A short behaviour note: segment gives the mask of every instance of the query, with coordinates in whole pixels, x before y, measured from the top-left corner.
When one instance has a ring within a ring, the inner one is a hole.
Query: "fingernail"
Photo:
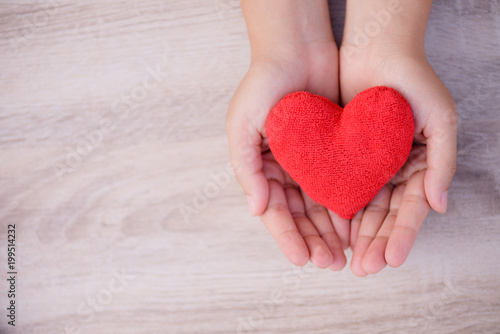
[[[255,215],[255,204],[254,199],[250,196],[246,196],[248,204],[249,209],[252,215]]]
[[[441,206],[443,210],[443,212],[446,212],[447,208],[447,199],[448,191],[446,191],[442,193],[441,198]]]

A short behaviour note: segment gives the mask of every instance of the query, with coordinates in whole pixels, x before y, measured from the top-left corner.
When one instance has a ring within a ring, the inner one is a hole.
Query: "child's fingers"
[[[351,263],[351,269],[353,273],[359,276],[366,276],[367,274],[363,267],[363,259],[367,250],[380,229],[380,227],[386,216],[389,209],[391,190],[388,186],[384,186],[381,190],[367,206],[364,211],[359,232],[353,252],[353,255]]]
[[[429,203],[433,209],[439,212],[444,213],[447,207],[447,192],[456,169],[457,147],[457,125],[458,119],[454,103],[450,100],[450,105],[432,114],[429,120],[429,124],[424,131],[426,138],[427,150],[427,171],[425,177],[425,193]]]
[[[355,247],[356,241],[359,234],[359,232],[361,224],[362,217],[364,212],[364,208],[363,208],[355,214],[355,216],[351,219],[350,228],[350,233],[349,235],[350,237],[349,244],[352,251]]]
[[[342,244],[334,227],[326,208],[315,202],[303,191],[300,191],[304,202],[306,215],[315,227],[321,237],[330,250],[333,256],[333,261],[329,267],[335,271],[343,269],[346,264],[346,258],[342,248]]]
[[[363,269],[370,274],[375,274],[381,271],[387,264],[385,257],[385,251],[388,239],[393,228],[397,217],[405,188],[405,184],[401,184],[394,189],[391,196],[389,211],[384,221],[375,238],[371,243],[367,251],[366,252],[362,262]]]
[[[319,235],[318,231],[306,215],[304,202],[299,190],[296,187],[290,186],[285,188],[285,194],[287,198],[288,207],[299,232],[302,236],[308,247],[310,256],[310,261],[318,267],[321,268],[326,268],[332,264],[333,260],[333,255],[323,239]]]
[[[369,274],[363,269],[362,264],[363,257],[369,246],[371,241],[362,237],[357,240],[356,246],[354,247],[350,265],[351,270],[356,276],[363,277]]]
[[[329,210],[327,210],[335,230],[341,242],[342,246],[342,247],[345,251],[349,246],[351,225],[349,220],[341,217],[337,214],[336,213]]]
[[[283,254],[295,265],[300,266],[307,264],[309,257],[309,251],[303,237],[299,232],[289,209],[286,196],[283,188],[281,184],[274,180],[269,180],[269,202],[265,211],[260,217],[275,240]]]
[[[397,267],[403,264],[409,254],[421,226],[425,218],[430,211],[430,207],[425,195],[424,186],[424,179],[425,171],[420,171],[412,176],[408,182],[404,191],[398,215],[388,241],[385,253],[386,263],[392,267]]]

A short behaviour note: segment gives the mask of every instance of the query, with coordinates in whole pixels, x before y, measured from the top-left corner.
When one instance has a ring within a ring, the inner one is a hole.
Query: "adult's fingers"
[[[446,212],[447,206],[447,192],[456,169],[457,147],[457,126],[458,118],[455,105],[450,95],[444,104],[436,108],[435,112],[431,114],[424,130],[427,146],[427,171],[425,175],[425,193],[429,203],[434,210],[442,213]]]
[[[274,180],[269,180],[269,202],[263,215],[261,215],[261,219],[275,240],[283,254],[295,265],[300,266],[307,264],[309,257],[309,251],[303,237],[299,232],[289,209],[286,196],[283,188],[281,184]]]
[[[425,195],[424,184],[424,179],[425,171],[420,171],[412,176],[408,182],[405,188],[400,208],[393,228],[389,238],[385,252],[386,263],[392,267],[397,267],[403,264],[409,254],[421,226],[425,218],[430,211],[430,207]]]

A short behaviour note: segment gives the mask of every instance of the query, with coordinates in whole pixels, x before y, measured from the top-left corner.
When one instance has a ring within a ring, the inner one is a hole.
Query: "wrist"
[[[251,48],[252,62],[266,61],[270,59],[290,59],[305,57],[318,49],[335,45],[329,15],[328,2],[324,0],[242,0],[241,3],[247,26]]]
[[[347,4],[345,25],[342,45],[344,49],[350,49],[351,53],[360,53],[360,51],[377,51],[387,55],[398,53],[420,56],[425,55],[424,46],[425,31],[430,11],[432,0],[421,0],[417,1],[407,0],[348,0]]]

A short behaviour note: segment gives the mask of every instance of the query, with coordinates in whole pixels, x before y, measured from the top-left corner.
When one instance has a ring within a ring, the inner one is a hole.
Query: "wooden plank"
[[[449,211],[446,215],[430,214],[405,265],[360,280],[347,269],[337,273],[310,268],[300,269],[290,266],[260,221],[249,216],[241,190],[227,168],[229,160],[224,127],[225,110],[232,93],[249,65],[249,48],[243,19],[237,1],[160,1],[148,0],[139,2],[58,1],[52,6],[26,1],[0,5],[0,216],[2,278],[0,285],[1,333],[265,333],[500,333],[500,166],[500,112],[500,17],[499,1],[435,0],[426,40],[429,59],[457,101],[460,118],[458,170],[450,191]],[[18,326],[13,330],[6,322],[5,244],[8,224],[16,224],[18,251]],[[330,2],[336,36],[341,36],[344,2]],[[135,106],[127,108],[129,96],[135,96]],[[70,164],[72,168],[62,170],[56,167]],[[144,79],[155,85],[146,89]]]

